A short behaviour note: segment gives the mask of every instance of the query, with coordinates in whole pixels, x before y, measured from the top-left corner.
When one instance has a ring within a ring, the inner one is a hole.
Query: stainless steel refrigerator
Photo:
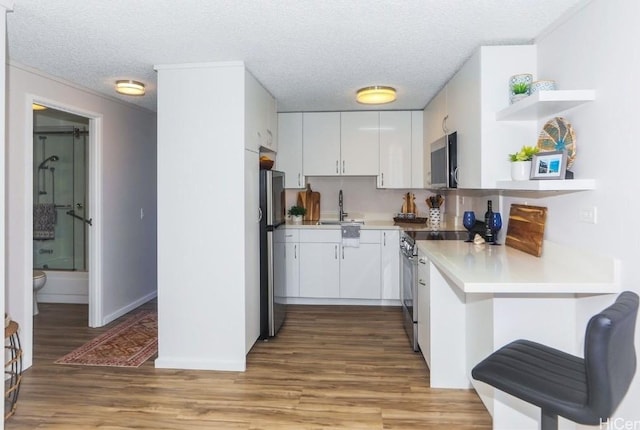
[[[260,308],[260,323],[261,327],[260,338],[264,339],[275,336],[282,325],[286,317],[285,290],[284,280],[274,276],[275,272],[284,273],[285,256],[274,253],[274,239],[275,231],[285,223],[285,205],[284,172],[270,170],[260,170]]]

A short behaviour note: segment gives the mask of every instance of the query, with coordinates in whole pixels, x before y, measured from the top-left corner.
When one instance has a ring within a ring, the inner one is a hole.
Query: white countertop
[[[550,293],[558,294],[575,293],[615,293],[620,291],[620,277],[619,262],[612,258],[590,254],[545,241],[543,247],[543,255],[539,258],[504,245],[495,246],[486,244],[478,245],[461,241],[418,241],[419,250],[444,274],[459,288],[466,293],[509,293],[513,294]]]
[[[431,231],[434,230],[428,223],[396,223],[392,220],[365,220],[360,229],[383,230],[391,230],[396,229],[408,231],[425,230]],[[318,229],[340,229],[340,224],[317,225],[318,221],[304,221],[299,224],[287,220],[286,224],[286,228],[305,229],[311,228]],[[445,218],[441,223],[437,231],[452,231],[456,230],[465,231],[464,227],[460,223],[456,223],[454,219]],[[338,221],[331,219],[327,219],[327,221]],[[346,223],[351,220],[345,220]]]

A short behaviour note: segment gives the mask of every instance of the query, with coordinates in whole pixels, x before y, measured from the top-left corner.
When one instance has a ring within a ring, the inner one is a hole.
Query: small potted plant
[[[539,152],[539,148],[531,146],[524,145],[518,152],[510,154],[508,156],[511,163],[511,172],[512,180],[527,180],[530,178],[531,164],[533,156]]]
[[[518,83],[516,83],[512,86],[512,90],[513,94],[511,97],[511,103],[514,103],[524,98],[530,94],[528,94],[529,90],[529,84],[522,82]]]
[[[305,208],[301,206],[293,205],[288,211],[288,215],[290,215],[294,223],[301,223],[303,217],[306,213],[306,208]]]

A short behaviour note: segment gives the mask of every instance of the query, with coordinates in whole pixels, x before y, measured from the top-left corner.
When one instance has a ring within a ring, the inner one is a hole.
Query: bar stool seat
[[[490,355],[473,368],[472,375],[474,379],[481,381],[541,408],[541,429],[546,430],[557,429],[558,415],[581,424],[599,425],[611,416],[628,390],[636,369],[636,357],[634,343],[635,326],[638,308],[638,295],[628,291],[622,293],[612,305],[590,319],[586,330],[584,359],[542,344],[522,339],[510,343]]]

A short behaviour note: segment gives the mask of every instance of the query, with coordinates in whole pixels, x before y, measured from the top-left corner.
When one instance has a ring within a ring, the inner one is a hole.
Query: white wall
[[[640,51],[637,47],[637,19],[640,15],[640,3],[636,0],[594,0],[574,15],[538,38],[538,79],[555,79],[559,89],[595,89],[597,100],[561,114],[574,126],[577,142],[577,158],[573,170],[577,178],[596,178],[597,190],[540,198],[504,198],[503,207],[508,208],[511,203],[527,200],[531,204],[548,207],[545,239],[620,259],[622,271],[622,288],[640,293],[640,233],[635,214],[640,212],[640,201],[637,196],[640,148],[638,137],[638,105],[640,86],[636,85],[640,70]],[[640,420],[640,372],[637,372],[630,391],[614,416],[626,420]],[[605,296],[582,302],[578,311],[578,336],[583,337],[586,320],[597,309],[612,303],[613,297]],[[597,224],[587,224],[579,222],[579,210],[597,206]],[[636,349],[640,354],[640,329],[636,329]]]
[[[18,65],[10,64],[7,69],[8,83],[6,189],[7,236],[5,245],[7,261],[6,287],[7,309],[21,327],[22,342],[25,350],[25,366],[31,366],[32,349],[32,192],[31,100],[35,98],[77,112],[89,112],[97,119],[100,147],[97,154],[97,164],[102,176],[102,186],[98,191],[102,201],[102,212],[89,214],[95,220],[93,229],[100,228],[102,235],[102,247],[100,251],[102,263],[101,282],[104,294],[100,306],[104,324],[117,317],[136,303],[141,303],[155,296],[157,280],[156,249],[156,119],[155,113],[89,91]],[[140,219],[140,208],[146,213],[144,219]]]
[[[246,357],[245,334],[245,257],[244,108],[244,67],[242,63],[221,63],[205,65],[176,65],[158,66],[158,276],[159,352],[155,367],[230,370],[244,370]]]

